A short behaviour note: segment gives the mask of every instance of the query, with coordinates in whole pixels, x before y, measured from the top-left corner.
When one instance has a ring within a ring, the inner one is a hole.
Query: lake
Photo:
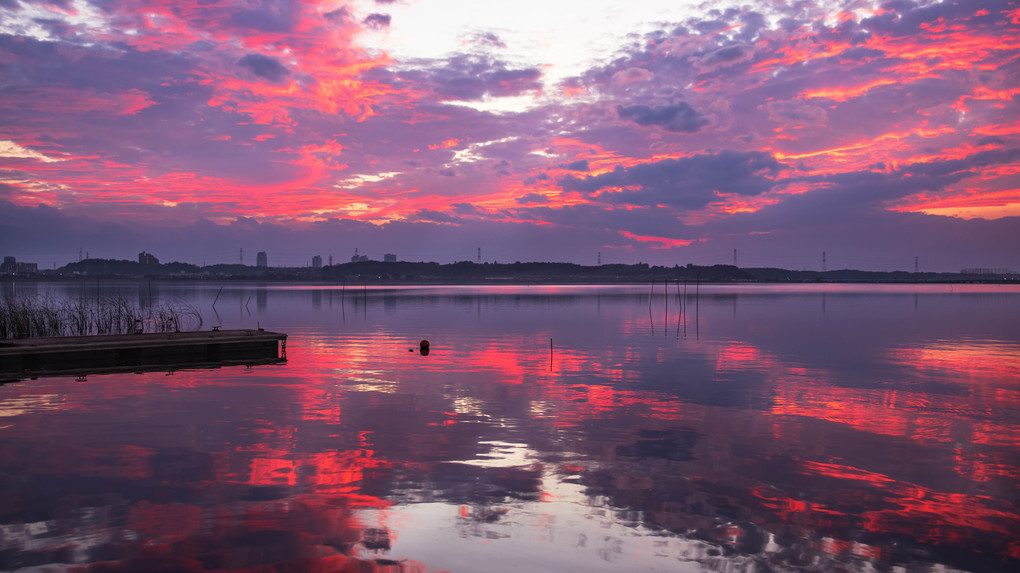
[[[288,333],[285,364],[29,379],[0,386],[0,570],[71,564],[93,571],[592,571],[1016,571],[1020,557],[1020,287],[998,285],[721,285],[404,287],[89,281],[3,284],[0,295],[71,297],[119,295],[144,306],[157,299],[189,304],[202,314],[202,328],[261,328]],[[422,338],[431,342],[427,356],[418,351]]]

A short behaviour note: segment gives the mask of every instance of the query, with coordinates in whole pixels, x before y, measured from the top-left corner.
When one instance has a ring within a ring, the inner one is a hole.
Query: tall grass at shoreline
[[[4,297],[0,302],[0,339],[60,336],[77,336],[111,334],[125,334],[138,331],[156,333],[175,332],[200,329],[203,318],[195,307],[185,304],[176,304],[166,301],[144,308],[132,304],[122,297],[108,297],[81,299],[56,299],[49,297]]]

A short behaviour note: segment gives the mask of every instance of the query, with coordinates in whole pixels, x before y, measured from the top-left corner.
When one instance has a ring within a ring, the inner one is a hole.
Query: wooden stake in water
[[[550,338],[550,357],[549,368],[551,372],[553,369],[553,340],[554,339]]]
[[[664,331],[665,336],[668,332],[668,279],[664,279],[664,302],[665,308]]]

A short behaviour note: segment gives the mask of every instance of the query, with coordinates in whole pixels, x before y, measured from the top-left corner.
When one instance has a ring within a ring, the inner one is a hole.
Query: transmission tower
[[[822,257],[822,272],[826,272],[827,270],[826,252],[824,251],[823,250]]]
[[[737,249],[734,249],[733,252],[733,266],[736,267],[737,265]]]
[[[914,267],[914,273],[918,273],[919,271],[919,260],[918,256],[915,256]]]
[[[477,249],[477,263],[481,264],[481,249],[479,246]]]

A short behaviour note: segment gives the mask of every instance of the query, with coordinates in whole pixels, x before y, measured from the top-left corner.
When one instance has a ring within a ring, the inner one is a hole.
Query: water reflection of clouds
[[[431,568],[507,570],[568,568],[589,570],[734,568],[797,563],[805,554],[823,564],[878,568],[926,554],[931,561],[953,563],[954,554],[1012,555],[1008,532],[1020,528],[1015,506],[1017,486],[1016,345],[1003,338],[974,336],[989,313],[952,305],[910,323],[899,299],[839,301],[829,297],[824,318],[814,299],[702,298],[700,340],[638,327],[649,311],[635,296],[571,297],[562,307],[549,297],[472,299],[463,288],[457,297],[396,299],[396,322],[379,321],[371,306],[360,322],[342,320],[324,304],[314,319],[283,317],[289,304],[311,305],[309,298],[268,297],[267,314],[294,322],[286,366],[157,376],[103,376],[84,386],[48,381],[7,388],[26,400],[41,385],[43,395],[63,395],[66,404],[23,408],[10,415],[16,434],[0,434],[0,457],[6,466],[58,479],[56,499],[44,502],[42,484],[3,485],[3,500],[28,499],[47,512],[74,499],[77,478],[90,477],[111,514],[128,512],[142,544],[185,539],[226,548],[246,535],[264,535],[273,551],[291,558],[315,550],[331,558],[412,559]],[[408,352],[429,324],[438,333],[430,357]],[[889,322],[899,323],[856,345],[845,341]],[[870,308],[863,325],[846,328],[855,313]],[[951,392],[933,382],[940,378],[969,390]],[[551,371],[547,338],[556,341]],[[7,524],[17,515],[7,508],[0,513]]]
[[[1012,388],[1020,387],[1020,345],[1016,341],[960,339],[956,340],[942,340],[911,347],[890,348],[890,361],[899,364],[915,368],[926,375],[941,374],[951,381],[960,383],[999,386],[1004,384]]]
[[[62,396],[55,394],[43,394],[39,395],[31,395],[8,398],[0,400],[0,417],[11,417],[48,410],[56,410],[62,408],[64,404]]]

